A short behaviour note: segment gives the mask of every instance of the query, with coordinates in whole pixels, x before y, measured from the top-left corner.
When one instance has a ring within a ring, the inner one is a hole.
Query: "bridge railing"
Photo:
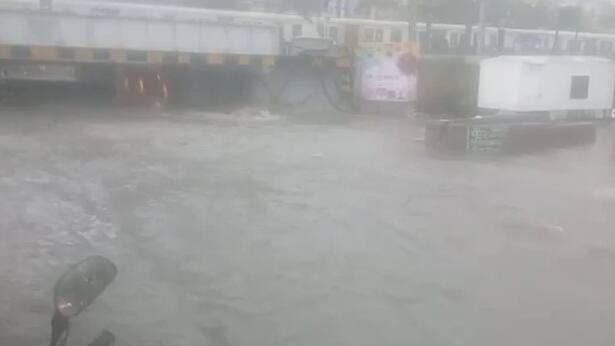
[[[195,54],[227,54],[276,56],[280,54],[279,28],[275,26],[241,24],[154,18],[134,18],[99,15],[85,15],[72,13],[0,9],[0,45],[8,46],[78,48],[170,52]]]

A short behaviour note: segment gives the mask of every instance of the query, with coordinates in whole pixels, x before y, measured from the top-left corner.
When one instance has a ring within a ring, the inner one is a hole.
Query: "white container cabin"
[[[596,57],[574,56],[502,56],[483,60],[481,64],[478,103],[479,108],[509,114],[548,113],[552,119],[566,117],[570,114],[591,114],[597,117],[610,116],[613,105],[615,85],[615,63],[610,60]]]

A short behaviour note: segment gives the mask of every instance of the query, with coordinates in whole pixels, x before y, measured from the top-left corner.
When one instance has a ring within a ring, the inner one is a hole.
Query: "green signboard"
[[[469,128],[469,135],[468,146],[470,151],[481,152],[487,152],[500,151],[503,147],[510,127],[501,125],[484,125],[482,126],[474,126]]]

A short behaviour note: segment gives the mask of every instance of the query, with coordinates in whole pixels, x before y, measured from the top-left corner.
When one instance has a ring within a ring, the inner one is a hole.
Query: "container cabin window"
[[[590,76],[572,76],[571,80],[571,84],[570,99],[587,99],[589,95],[589,88]]]
[[[302,36],[303,32],[303,28],[301,24],[293,24],[292,27],[292,33],[293,37],[295,37]]]

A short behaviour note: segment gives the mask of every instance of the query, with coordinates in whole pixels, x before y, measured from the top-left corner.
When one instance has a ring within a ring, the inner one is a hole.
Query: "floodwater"
[[[200,113],[57,107],[0,109],[0,345],[46,345],[50,334],[51,298],[54,281],[70,265],[91,254],[108,256],[119,266],[118,278],[97,301],[72,323],[72,345],[83,345],[106,327],[118,336],[118,345],[306,346],[437,345],[612,345],[615,340],[615,131],[605,126],[595,146],[504,158],[443,157],[428,153],[418,139],[422,133],[409,118],[365,117],[298,119],[264,115],[241,118]]]

